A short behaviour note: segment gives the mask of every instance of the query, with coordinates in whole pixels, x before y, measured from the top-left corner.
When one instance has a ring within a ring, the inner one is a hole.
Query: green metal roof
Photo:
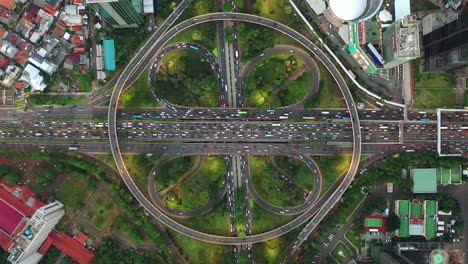
[[[398,230],[398,236],[401,237],[408,237],[409,235],[409,218],[407,217],[401,217],[400,220],[400,228]]]
[[[423,204],[418,204],[412,203],[411,206],[411,211],[410,213],[411,217],[420,218],[424,217],[423,216]]]
[[[426,217],[425,226],[425,236],[430,239],[434,238],[436,234],[436,222],[434,217]]]
[[[409,213],[409,201],[405,200],[401,200],[403,201],[399,201],[399,210],[398,214],[401,215],[407,215],[408,217]]]
[[[429,216],[436,215],[436,201],[432,200],[427,200],[425,201],[426,209],[426,215],[431,215]]]
[[[412,171],[412,175],[414,184],[413,187],[413,192],[416,193],[437,193],[436,170],[435,168],[428,168],[426,169],[413,169]]]

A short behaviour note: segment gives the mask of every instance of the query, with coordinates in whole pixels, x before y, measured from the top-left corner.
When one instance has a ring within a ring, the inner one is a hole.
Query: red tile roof
[[[29,57],[30,56],[26,53],[22,51],[20,51],[15,55],[15,59],[21,64],[24,65],[27,61]]]
[[[22,90],[24,87],[24,83],[20,81],[21,82],[17,82],[15,85],[15,88],[19,90]]]
[[[83,245],[84,244],[85,244],[88,239],[88,238],[84,233],[80,232],[79,231],[78,236],[77,234],[74,238],[74,240]]]
[[[65,32],[63,29],[57,26],[53,29],[53,32],[59,36],[62,36]]]
[[[80,54],[85,53],[85,47],[83,46],[78,46],[74,48],[74,53]]]
[[[29,207],[21,201],[19,200],[10,193],[4,189],[7,185],[2,182],[4,181],[1,181],[0,194],[0,198],[1,198],[17,209],[25,215],[29,217],[33,215],[35,211],[35,210]]]
[[[43,7],[43,10],[48,13],[54,16],[58,13],[57,10],[56,10],[51,6],[47,4],[46,3]]]
[[[71,31],[77,31],[82,29],[82,25],[74,25],[76,26],[71,26]]]
[[[66,56],[66,59],[70,61],[75,65],[79,65],[80,59],[80,55],[78,54],[70,54]]]
[[[0,5],[10,10],[14,8],[15,4],[15,0],[0,0]]]
[[[48,250],[52,245],[54,241],[54,240],[49,237],[48,237],[44,243],[43,244],[38,251],[39,254],[44,255],[45,255]],[[53,233],[52,231],[51,233]]]
[[[16,34],[12,33],[10,35],[9,33],[8,40],[10,43],[14,44],[18,37]]]
[[[62,20],[58,20],[57,23],[57,25],[62,27],[63,28],[67,27],[66,26],[66,23]]]
[[[72,0],[72,4],[79,5],[80,5],[84,2],[81,0]]]
[[[4,28],[0,28],[0,38],[2,38],[7,32]]]
[[[92,259],[94,258],[94,254],[82,245],[63,232],[55,233],[53,230],[48,236],[54,240],[53,245],[63,252],[66,255],[70,257],[78,263],[83,264],[91,263]]]
[[[79,35],[73,35],[71,39],[71,43],[75,45],[83,44],[82,43],[82,37]]]
[[[0,60],[0,69],[5,70],[8,66],[10,64],[9,60],[5,57],[2,57]]]

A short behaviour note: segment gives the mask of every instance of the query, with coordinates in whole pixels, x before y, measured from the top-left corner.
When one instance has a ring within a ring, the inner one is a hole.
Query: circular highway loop
[[[312,76],[312,81],[311,88],[307,94],[302,99],[291,105],[280,107],[283,109],[295,109],[301,106],[306,102],[316,95],[319,89],[320,83],[320,72],[316,63],[314,59],[308,54],[298,47],[286,45],[278,45],[271,48],[266,49],[259,55],[250,60],[245,66],[242,70],[242,80],[246,81],[254,67],[261,61],[267,58],[272,55],[281,54],[287,54],[299,57],[303,61],[305,66],[307,70],[311,72]]]
[[[181,155],[179,156],[173,156],[165,160],[161,163],[154,166],[153,167],[149,174],[148,181],[148,191],[151,201],[164,213],[169,216],[177,218],[188,218],[203,215],[211,211],[222,199],[225,195],[227,191],[227,185],[225,184],[221,190],[207,203],[201,207],[197,209],[184,211],[175,209],[169,208],[158,193],[155,184],[155,179],[158,175],[158,167],[163,164],[175,159],[191,155]],[[181,184],[198,173],[202,165],[204,158],[200,158],[196,163],[182,178],[185,178],[180,180]],[[226,182],[227,175],[225,173],[224,178],[224,182]]]
[[[204,57],[210,64],[212,69],[215,71],[220,87],[224,87],[224,83],[218,61],[214,55],[209,50],[204,47],[194,43],[184,42],[178,42],[170,45],[159,51],[157,56],[152,63],[148,76],[150,84],[151,93],[154,99],[161,105],[166,107],[170,105],[180,106],[161,98],[157,97],[155,93],[156,75],[165,57],[170,53],[179,50],[189,50],[198,53]],[[220,89],[220,94],[221,98],[224,98],[224,89]]]
[[[256,243],[268,240],[282,235],[303,224],[312,218],[312,224],[316,226],[339,200],[344,192],[350,185],[357,171],[361,154],[361,135],[357,109],[349,89],[344,79],[328,57],[312,42],[296,31],[280,23],[269,19],[248,14],[236,13],[212,13],[193,18],[182,22],[166,32],[163,36],[153,42],[149,49],[141,49],[125,68],[117,81],[111,97],[109,108],[108,123],[109,137],[111,150],[114,160],[123,180],[132,194],[144,209],[164,224],[178,232],[192,238],[212,243],[231,245]],[[291,37],[304,46],[320,60],[335,79],[343,95],[348,108],[353,129],[353,149],[352,160],[348,171],[338,187],[323,203],[314,204],[305,212],[287,224],[271,231],[242,238],[212,235],[197,231],[184,226],[162,213],[142,194],[129,174],[123,160],[118,142],[116,125],[117,109],[117,104],[122,91],[125,87],[126,80],[131,77],[134,72],[140,65],[140,61],[151,54],[155,54],[177,33],[194,25],[218,20],[233,20],[258,24],[277,30]]]
[[[292,157],[300,160],[303,162],[305,162],[311,172],[315,175],[314,179],[314,186],[313,190],[309,192],[304,203],[297,206],[286,207],[282,207],[274,205],[265,200],[255,189],[251,177],[250,169],[250,165],[247,161],[248,168],[246,172],[246,178],[247,180],[246,185],[248,194],[254,202],[264,209],[274,214],[281,215],[295,215],[303,213],[309,209],[318,199],[320,195],[322,187],[322,176],[321,171],[317,163],[312,159],[306,155],[299,154],[299,156]]]

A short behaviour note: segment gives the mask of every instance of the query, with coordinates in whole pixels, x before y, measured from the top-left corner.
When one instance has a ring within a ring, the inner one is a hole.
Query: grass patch
[[[204,160],[199,172],[188,180],[179,188],[168,194],[167,205],[172,208],[176,208],[180,210],[192,210],[200,207],[206,204],[215,197],[223,185],[224,174],[226,173],[227,167],[226,163],[224,160],[223,156],[207,156]]]
[[[311,88],[312,84],[312,74],[307,71],[295,79],[289,79],[289,76],[295,72],[303,63],[298,57],[288,54],[276,54],[263,59],[251,72],[246,83],[246,99],[247,105],[259,108],[266,109],[269,107],[276,108],[293,104],[299,102],[307,95]]]
[[[71,177],[67,177],[67,178],[57,192],[56,195],[57,200],[58,200],[68,207],[74,212],[78,211],[83,207],[85,203],[84,198],[88,197],[89,193],[86,189],[88,185],[88,180],[86,177],[78,179]]]
[[[227,208],[227,198],[224,198],[218,203],[214,209],[205,215],[193,217],[188,219],[177,219],[177,221],[181,223],[190,228],[215,235],[219,235],[230,236],[229,215],[229,211]]]
[[[234,263],[233,255],[232,255],[230,246],[212,244],[192,239],[188,237],[169,229],[169,233],[170,233],[178,246],[182,249],[182,254],[189,259],[191,263],[215,264],[222,263]]]
[[[149,157],[145,154],[123,154],[123,159],[126,167],[131,177],[132,177],[141,192],[142,191],[147,196],[147,186],[149,173],[151,170],[155,162],[159,156],[154,155]]]
[[[335,155],[333,156],[320,156],[315,158],[317,162],[322,173],[323,178],[322,189],[321,194],[325,193],[336,181],[341,175],[349,169],[349,165],[351,161],[351,155]]]
[[[112,154],[94,154],[94,156],[102,160],[108,164],[109,165],[116,170],[117,170],[117,166],[116,165],[113,157]]]
[[[293,220],[296,216],[280,216],[269,212],[262,208],[258,205],[251,201],[250,203],[251,207],[252,221],[253,225],[252,226],[252,233],[257,234],[262,233],[276,228],[285,224]]]
[[[292,23],[297,23],[296,17],[293,16],[292,7],[288,5],[288,1],[282,0],[259,0],[255,1],[244,1],[245,4],[238,6],[241,12],[244,12],[254,14],[274,20],[284,24],[290,25]]]
[[[309,168],[306,163],[296,159],[290,158],[283,156],[276,156],[274,159],[277,165],[283,170],[287,173],[287,174],[297,185],[310,191],[314,189],[314,176]]]
[[[77,97],[67,96],[50,96],[46,94],[37,94],[30,96],[27,100],[30,104],[35,105],[58,105],[62,106],[69,105],[75,105],[86,101],[88,97],[82,96]]]
[[[83,216],[97,227],[101,229],[104,229],[110,225],[114,220],[114,219],[118,214],[118,209],[117,205],[107,192],[103,191],[95,192],[94,196],[95,195],[93,203],[89,204],[86,210],[83,215]]]
[[[155,178],[155,182],[158,192],[167,188],[172,185],[176,184],[177,181],[188,171],[195,165],[196,160],[196,156],[187,156],[175,159],[163,164],[159,168],[158,173]]]
[[[130,87],[124,91],[121,97],[120,102],[120,107],[159,107],[159,105],[154,99],[151,93],[151,89],[149,84],[148,75],[148,69],[146,69]]]
[[[321,63],[318,63],[319,70],[320,76],[319,90],[315,96],[305,103],[305,108],[345,108],[346,106],[344,100],[342,99],[342,95],[340,90],[337,84],[331,75]]]
[[[350,256],[351,256],[351,252],[349,248],[344,244],[342,242],[338,242],[335,247],[331,253],[332,257],[339,263],[344,263],[344,260]]]
[[[346,236],[351,243],[357,248],[361,248],[362,241],[360,235],[364,230],[363,228],[359,228],[355,222],[348,230],[346,233]],[[358,219],[361,220],[361,218]],[[361,223],[363,222],[358,222]]]
[[[203,23],[189,28],[182,31],[172,38],[167,44],[168,45],[177,42],[188,42],[195,43],[207,48],[209,50],[213,50],[217,47],[216,38],[216,27],[215,23]]]
[[[455,100],[456,92],[454,88],[427,89],[415,89],[414,96],[414,107],[418,109],[432,109],[442,107],[452,108],[455,107]]]
[[[302,226],[295,229],[280,237],[275,238],[264,242],[255,244],[254,247],[254,263],[265,263],[272,264],[279,263],[282,258],[289,254],[289,250],[293,242],[297,237],[299,233],[303,228]]]
[[[271,204],[278,206],[295,206],[304,202],[304,198],[299,191],[284,180],[280,178],[277,172],[272,165],[268,163],[265,157],[257,156],[249,156],[250,168],[254,187],[260,196]]]

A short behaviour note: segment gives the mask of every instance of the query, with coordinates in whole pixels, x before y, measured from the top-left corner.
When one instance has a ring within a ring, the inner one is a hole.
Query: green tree
[[[202,40],[202,32],[199,30],[194,30],[192,34],[192,40],[196,42],[198,42]]]
[[[390,232],[392,232],[396,230],[400,227],[400,220],[398,216],[394,213],[393,212],[388,216],[386,224],[387,224],[387,230]]]
[[[21,176],[19,172],[17,171],[11,171],[7,173],[5,179],[5,183],[9,185],[14,185],[21,181]]]
[[[6,174],[7,174],[9,170],[9,166],[5,164],[1,164],[3,165],[0,165],[0,179]]]

